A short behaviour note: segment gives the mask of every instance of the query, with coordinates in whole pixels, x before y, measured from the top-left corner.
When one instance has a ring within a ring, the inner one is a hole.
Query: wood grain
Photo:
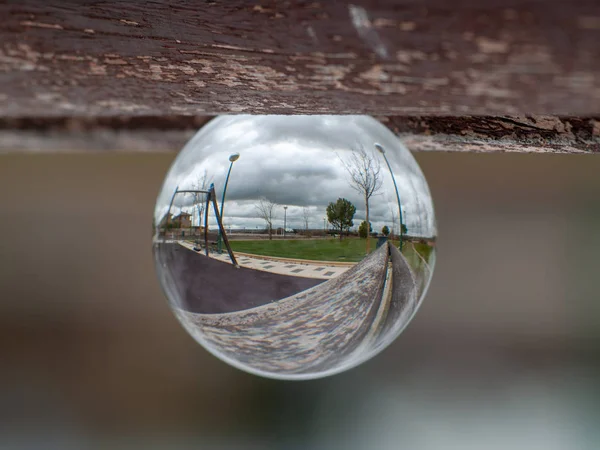
[[[364,113],[381,116],[411,116],[540,115],[594,117],[600,114],[600,3],[594,0],[566,2],[559,0],[397,0],[221,2],[163,1],[152,2],[114,1],[47,2],[40,0],[0,1],[0,116],[7,118],[208,115],[223,113]]]
[[[600,153],[600,120],[596,118],[571,118],[548,116],[379,116],[379,120],[395,132],[412,151],[506,152],[549,153]],[[205,116],[120,116],[119,117],[77,118],[44,117],[40,118],[0,119],[0,153],[27,152],[55,153],[60,152],[178,152],[201,126],[212,117]]]

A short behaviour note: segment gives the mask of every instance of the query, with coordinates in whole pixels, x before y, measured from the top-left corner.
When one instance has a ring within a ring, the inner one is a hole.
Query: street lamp
[[[399,249],[402,250],[403,242],[403,220],[401,203],[399,193],[394,175],[388,160],[386,156],[385,150],[381,144],[375,143],[374,145],[377,150],[382,154],[387,165],[394,184],[397,200],[399,212],[400,228],[400,238]]]
[[[229,156],[230,165],[225,182],[222,197],[220,215],[221,223],[223,218],[224,205],[226,193],[227,188],[230,175],[232,169],[233,163],[239,159],[240,155],[239,153],[234,153]],[[217,241],[218,251],[220,254],[222,251],[222,232],[220,228]]]
[[[286,219],[288,206],[284,206],[284,221],[283,236],[285,239],[286,227]]]
[[[324,232],[326,235],[326,217],[323,218],[324,224]]]

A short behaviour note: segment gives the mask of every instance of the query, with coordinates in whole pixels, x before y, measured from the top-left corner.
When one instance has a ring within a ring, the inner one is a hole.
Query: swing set
[[[216,194],[214,186],[212,182],[208,190],[181,190],[177,187],[172,197],[167,214],[167,219],[166,224],[167,226],[170,217],[170,213],[176,194],[206,194],[206,204],[204,212],[204,241],[205,255],[209,257],[208,228],[208,217],[210,204],[212,204],[216,218],[221,237],[226,247],[232,263],[235,267],[239,267],[222,223],[222,219],[216,199]]]

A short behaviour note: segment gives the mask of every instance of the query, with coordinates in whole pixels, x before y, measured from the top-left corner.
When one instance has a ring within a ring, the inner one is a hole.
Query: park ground
[[[233,251],[258,255],[286,258],[325,261],[350,262],[358,262],[366,256],[366,239],[354,238],[348,238],[340,240],[336,238],[329,239],[295,239],[273,240],[234,240],[230,241]],[[405,242],[402,253],[410,261],[421,256],[427,261],[432,250],[430,246],[417,242]],[[377,239],[370,238],[370,252],[376,250]],[[391,239],[391,244],[397,247],[399,242]]]

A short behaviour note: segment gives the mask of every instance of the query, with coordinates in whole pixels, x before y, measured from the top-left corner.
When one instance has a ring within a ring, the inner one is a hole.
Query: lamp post
[[[224,205],[226,193],[227,188],[230,175],[232,169],[233,163],[239,159],[240,155],[239,153],[232,153],[229,157],[230,164],[224,186],[221,203],[220,218],[222,223],[223,217]],[[221,253],[222,251],[222,232],[219,227],[219,232],[217,242],[218,252]]]
[[[382,145],[376,143],[375,148],[382,154],[387,165],[394,184],[397,200],[399,212],[400,229],[399,238],[400,236],[399,245],[399,249],[402,250],[403,242],[403,220],[401,203],[396,181],[392,170],[388,160],[386,156],[385,150]]]
[[[326,217],[323,218],[324,228],[324,232],[326,235]]]
[[[283,237],[285,238],[286,229],[286,225],[287,213],[288,206],[284,206],[284,220]]]

